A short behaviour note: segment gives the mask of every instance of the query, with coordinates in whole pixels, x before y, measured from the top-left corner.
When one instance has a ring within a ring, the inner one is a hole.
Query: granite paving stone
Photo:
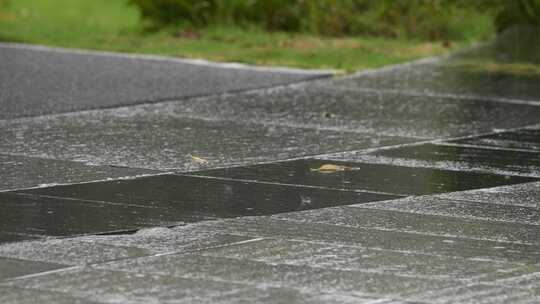
[[[522,243],[529,244],[540,244],[538,237],[540,229],[537,225],[530,225],[519,223],[506,223],[502,225],[498,222],[438,215],[433,215],[422,213],[411,213],[405,208],[396,210],[392,208],[394,202],[388,202],[389,207],[383,206],[379,209],[371,204],[365,208],[358,204],[353,207],[340,207],[281,214],[273,216],[280,219],[291,220],[299,222],[324,223],[343,226],[358,227],[397,231],[412,232],[460,238]]]
[[[483,260],[534,264],[540,262],[540,247],[536,245],[459,238],[413,232],[394,231],[366,228],[341,226],[322,223],[304,223],[265,217],[245,217],[241,219],[213,223],[213,228],[222,232],[255,238],[263,237],[303,241],[322,242],[334,244],[403,252],[471,259],[472,260]]]
[[[24,260],[9,258],[0,258],[0,282],[5,279],[27,275],[32,274],[44,272],[61,268],[66,267],[65,265]]]
[[[445,290],[431,291],[420,297],[420,299],[429,303],[477,303],[481,304],[502,303],[513,303],[528,304],[537,303],[539,299],[535,294],[527,290],[516,288],[493,285],[477,284],[471,284],[471,285],[454,288],[450,288]]]
[[[83,163],[13,155],[6,155],[0,154],[0,191],[43,186],[58,184],[86,182],[114,178],[124,178],[159,173],[158,171],[121,167],[87,165]]]
[[[357,293],[361,295],[395,297],[403,299],[431,288],[439,289],[459,286],[459,282],[451,280],[433,280],[385,274],[319,268],[315,267],[278,264],[270,264],[262,262],[189,254],[167,255],[143,258],[127,261],[121,261],[98,266],[102,268],[130,271],[141,273],[166,275],[258,285],[282,287],[304,288],[326,292],[330,291],[350,293]]]
[[[540,127],[530,127],[511,131],[501,132],[493,134],[451,141],[452,143],[463,144],[482,147],[491,147],[505,149],[516,149],[540,152]]]
[[[494,174],[425,168],[417,168],[378,164],[321,160],[317,159],[302,159],[298,160],[249,166],[218,169],[195,172],[196,175],[235,179],[296,185],[317,186],[338,189],[373,191],[402,195],[415,195],[448,192],[528,182],[537,180],[529,177],[506,176]],[[343,169],[335,172],[326,173],[318,170],[321,166],[329,164]]]
[[[27,119],[7,121],[0,121],[0,153],[4,153],[82,162],[97,165],[111,165],[138,168],[186,171],[207,168],[256,163],[341,151],[377,147],[385,144],[385,137],[377,135],[355,134],[350,132],[314,129],[219,120],[197,119],[176,115],[167,111],[163,111],[157,106],[148,108],[124,108],[48,116],[37,119]],[[395,139],[389,138],[390,143],[394,143]]]
[[[322,77],[324,74],[314,72],[310,73],[279,72],[275,70],[259,71],[252,69],[225,68],[207,65],[199,65],[161,57],[148,59],[126,55],[117,55],[76,52],[0,44],[0,60],[3,64],[0,73],[0,99],[3,105],[0,119],[71,111],[159,101],[265,87],[291,83]]]
[[[241,260],[252,260],[274,265],[282,264],[286,265],[307,266],[320,268],[368,272],[372,273],[389,274],[438,280],[444,279],[449,280],[460,280],[467,282],[483,278],[487,273],[494,273],[502,271],[509,272],[514,269],[519,268],[519,264],[501,262],[469,260],[459,258],[418,254],[387,250],[382,250],[343,245],[339,245],[322,242],[312,242],[265,238],[258,241],[246,242],[232,246],[226,246],[206,249],[197,253],[201,255],[217,257],[223,257]]]
[[[427,214],[447,216],[483,220],[490,221],[504,225],[508,223],[525,224],[540,226],[540,209],[528,207],[520,206],[497,204],[482,203],[467,201],[425,196],[426,197],[416,197],[390,201],[381,204],[373,203],[362,206],[358,205],[354,207],[369,208],[373,208],[387,210],[395,210],[423,214]]]
[[[15,287],[10,287],[0,286],[0,302],[4,304],[34,303],[44,303],[67,304],[92,304],[105,303],[103,302],[97,302],[75,297],[72,296],[66,293],[55,292],[51,291],[37,290]]]
[[[324,158],[348,161],[355,161],[413,167],[420,167],[446,169],[450,170],[482,172],[509,175],[513,175],[535,177],[540,177],[540,153],[533,151],[511,151],[507,150],[491,149],[454,145],[448,145],[444,143],[436,143],[438,144],[426,143],[428,144],[406,146],[393,149],[386,149],[367,154],[361,152],[357,153],[353,152],[324,156]]]
[[[109,303],[147,303],[151,300],[162,303],[283,303],[326,303],[328,295],[321,292],[308,289],[297,290],[289,286],[259,285],[252,281],[246,284],[230,281],[212,280],[199,277],[188,278],[181,276],[172,276],[153,273],[138,273],[100,269],[87,268],[85,268],[56,273],[44,276],[14,281],[10,286],[24,286],[24,288],[40,289],[64,293],[94,301]],[[356,303],[370,303],[375,299],[356,293],[349,296],[356,298]],[[340,303],[340,293],[333,297]],[[352,301],[343,301],[342,303],[349,303]],[[343,299],[348,300],[346,294]]]
[[[434,62],[412,65],[405,67],[361,75],[335,80],[332,85],[346,88],[373,91],[388,90],[404,94],[409,93],[415,96],[421,95],[450,96],[457,98],[467,98],[472,100],[519,101],[529,102],[533,104],[540,104],[540,89],[537,85],[540,81],[540,73],[525,73],[513,70],[504,66],[494,72],[488,63],[473,63],[456,60],[447,62]]]
[[[534,183],[529,183],[481,189],[467,191],[453,192],[439,195],[438,197],[456,200],[462,200],[467,201],[489,203],[514,206],[520,206],[534,208],[540,208],[540,182],[532,182]]]
[[[151,254],[151,252],[142,248],[123,246],[120,244],[105,244],[97,242],[92,239],[78,238],[67,238],[63,239],[47,239],[4,244],[0,245],[0,257],[25,260],[67,265],[80,265],[100,263],[115,260],[138,257]]]
[[[360,91],[330,85],[326,82],[276,90],[258,91],[232,95],[215,96],[188,101],[165,103],[159,106],[172,113],[197,117],[214,118],[226,117],[240,121],[250,121],[324,129],[336,129],[359,133],[375,133],[395,137],[429,139],[433,138],[450,137],[489,132],[495,129],[502,129],[540,123],[538,106],[509,104],[476,100],[430,96],[412,96],[396,92]]]

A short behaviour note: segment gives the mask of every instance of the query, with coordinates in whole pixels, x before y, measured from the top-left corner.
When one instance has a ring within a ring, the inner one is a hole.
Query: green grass
[[[0,10],[0,40],[39,44],[72,48],[80,48],[165,55],[179,57],[198,58],[228,62],[239,62],[251,64],[288,66],[307,68],[326,68],[351,71],[397,63],[428,56],[439,55],[465,46],[479,38],[486,37],[492,31],[487,18],[478,18],[477,27],[484,30],[472,34],[468,41],[454,41],[445,46],[440,42],[432,42],[398,39],[365,37],[325,38],[304,34],[270,33],[255,29],[223,28],[207,28],[197,32],[168,29],[152,32],[145,29],[140,21],[139,13],[134,7],[128,6],[126,0],[11,0],[8,6]]]

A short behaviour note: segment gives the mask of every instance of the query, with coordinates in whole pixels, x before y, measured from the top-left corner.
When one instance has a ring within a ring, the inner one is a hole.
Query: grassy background
[[[156,31],[150,31],[144,27],[137,9],[129,5],[127,0],[12,0],[0,10],[0,40],[40,44],[74,48],[81,48],[155,54],[253,64],[290,66],[306,68],[327,68],[350,71],[396,63],[423,57],[442,54],[488,36],[493,32],[490,19],[486,16],[479,15],[473,28],[468,22],[466,39],[456,41],[434,42],[402,38],[352,37],[331,38],[299,33],[267,32],[257,28],[220,27],[210,26],[198,31],[169,27]]]

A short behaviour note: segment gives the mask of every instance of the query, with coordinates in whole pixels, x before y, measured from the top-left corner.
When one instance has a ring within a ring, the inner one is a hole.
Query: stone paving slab
[[[77,235],[130,230],[136,230],[146,226],[170,225],[183,223],[182,219],[170,215],[170,210],[162,208],[142,207],[138,206],[117,204],[106,202],[87,201],[78,199],[68,199],[9,193],[0,193],[0,231],[46,236],[73,236]]]
[[[324,129],[335,129],[359,133],[364,132],[411,138],[439,138],[490,132],[494,129],[503,129],[539,123],[540,110],[536,106],[509,104],[465,99],[418,95],[413,96],[396,92],[363,91],[328,85],[328,81],[277,90],[256,91],[248,93],[219,96],[160,104],[167,112],[197,117],[214,118],[228,117],[238,121],[252,121]]]
[[[107,166],[98,166],[86,165],[82,163],[13,155],[8,155],[0,154],[0,191],[34,187],[57,184],[88,182],[98,180],[139,176],[147,174],[155,174],[160,172],[148,170]]]
[[[361,295],[355,294],[343,297],[343,301],[338,293],[332,297],[332,293],[325,294],[320,291],[290,288],[290,286],[260,285],[255,282],[248,282],[244,284],[232,281],[212,280],[196,277],[171,276],[153,273],[149,274],[88,268],[83,268],[74,270],[54,273],[49,275],[14,281],[8,286],[24,286],[24,288],[44,290],[65,293],[92,301],[98,301],[104,303],[148,303],[149,300],[161,303],[259,303],[327,303],[329,298],[337,299],[336,303],[371,303],[376,299]]]
[[[151,252],[142,248],[123,246],[120,244],[113,245],[96,242],[91,239],[87,239],[78,237],[80,238],[62,239],[50,239],[20,242],[0,245],[0,257],[24,260],[29,261],[29,266],[34,262],[43,262],[55,264],[72,265],[80,265],[100,263],[116,260],[138,257],[151,254]]]
[[[540,182],[529,183],[491,188],[441,194],[440,197],[450,199],[476,202],[497,204],[515,206],[520,206],[534,208],[540,208]]]
[[[171,255],[143,258],[135,260],[108,264],[99,266],[109,269],[133,271],[140,273],[156,274],[223,281],[247,284],[282,287],[305,288],[309,290],[330,291],[350,293],[357,293],[362,295],[396,297],[402,299],[428,289],[439,289],[458,286],[456,281],[432,280],[386,274],[381,274],[356,271],[349,271],[302,266],[275,264],[270,264],[262,262],[196,255],[183,254],[181,255]]]
[[[298,266],[307,266],[319,268],[355,271],[413,277],[437,280],[460,280],[466,282],[470,282],[474,280],[481,280],[486,274],[500,271],[509,272],[515,269],[519,269],[520,264],[488,261],[474,261],[458,258],[417,254],[419,253],[405,253],[397,251],[375,249],[318,242],[295,241],[283,239],[274,239],[266,238],[256,241],[243,243],[232,246],[222,246],[199,251],[200,255],[216,257],[224,257],[239,260],[251,260],[274,265],[280,264]]]
[[[31,303],[44,303],[67,304],[98,304],[98,302],[88,300],[74,297],[68,294],[64,293],[48,291],[27,289],[16,287],[6,287],[0,286],[0,302],[6,304]]]
[[[10,278],[22,276],[26,275],[54,270],[66,267],[65,265],[41,262],[32,261],[7,258],[0,258],[0,281]]]
[[[227,68],[209,65],[199,65],[166,58],[157,58],[151,59],[127,55],[74,52],[20,45],[0,44],[0,60],[3,64],[0,73],[0,101],[3,105],[0,119],[99,108],[176,99],[186,97],[212,94],[267,87],[313,79],[330,75],[316,72],[287,72],[269,69],[265,71],[253,69]]]
[[[416,195],[448,192],[528,182],[538,180],[530,177],[507,176],[492,174],[472,172],[467,172],[439,169],[406,167],[381,164],[373,164],[357,162],[330,161],[315,159],[302,159],[293,161],[279,162],[249,166],[218,169],[195,172],[194,175],[263,182],[267,182],[294,185],[303,185],[339,189],[366,191],[371,191],[401,195]],[[317,170],[326,164],[330,164],[339,168],[334,172],[327,173]]]
[[[467,138],[450,142],[454,143],[483,147],[489,147],[507,149],[514,149],[534,151],[539,152],[540,150],[540,127],[529,127],[531,128],[520,129],[512,131],[502,132],[483,136]]]
[[[489,64],[471,63],[457,61],[418,64],[396,69],[390,69],[374,73],[364,74],[344,79],[339,79],[332,82],[333,86],[371,91],[382,91],[386,90],[413,95],[423,94],[449,96],[457,98],[467,98],[473,100],[491,100],[505,102],[540,104],[540,89],[537,85],[540,81],[540,74],[515,72],[503,67],[496,71],[491,70]]]
[[[202,168],[215,167],[265,162],[325,153],[376,147],[389,143],[394,144],[396,139],[377,135],[356,134],[350,132],[312,129],[217,120],[205,120],[179,116],[156,107],[154,111],[150,109],[139,110],[130,108],[93,111],[44,117],[39,119],[28,119],[0,122],[0,153],[4,153],[82,162],[98,165],[110,165],[161,170],[194,170]],[[204,161],[195,161],[190,155],[206,159]]]
[[[388,210],[394,210],[426,214],[449,216],[498,222],[502,225],[510,223],[536,225],[540,225],[540,209],[522,206],[482,203],[445,198],[429,197],[414,197],[400,200],[388,201],[383,204],[371,203],[365,206],[360,207],[371,208],[371,207]]]
[[[536,151],[520,151],[510,150],[490,149],[483,147],[472,147],[441,143],[428,143],[426,144],[405,146],[393,149],[382,150],[371,153],[357,152],[340,153],[333,155],[326,155],[322,158],[346,161],[355,161],[379,164],[387,164],[399,166],[447,169],[458,171],[469,171],[521,176],[540,177],[540,154]]]
[[[200,220],[253,215],[263,215],[349,204],[394,199],[403,196],[354,191],[342,191],[321,188],[257,183],[251,182],[208,178],[196,176],[184,176],[172,174],[145,177],[134,179],[109,181],[24,190],[17,191],[19,195],[43,196],[47,197],[64,198],[97,202],[107,202],[124,207],[120,209],[119,214],[114,214],[114,207],[111,207],[111,216],[118,217],[117,223],[122,226],[121,213],[130,211],[132,214],[139,207],[144,207],[147,212],[141,211],[141,221],[148,220],[148,225],[153,220],[164,224],[168,221],[175,222],[190,222]]]
[[[315,242],[325,242],[330,244],[356,246],[397,251],[405,253],[414,253],[471,259],[534,264],[540,262],[540,247],[536,245],[521,244],[472,239],[466,239],[421,233],[417,233],[342,226],[320,223],[298,222],[265,217],[253,218],[246,217],[236,221],[229,221],[214,223],[214,229],[227,233],[255,238],[263,237]]]
[[[324,223],[342,226],[367,228],[394,231],[400,231],[469,239],[488,240],[529,244],[540,244],[538,237],[540,229],[537,225],[529,225],[522,222],[516,223],[501,223],[490,221],[457,217],[453,214],[450,216],[438,215],[435,211],[433,215],[423,210],[419,213],[414,212],[417,208],[413,202],[410,206],[403,203],[403,208],[395,207],[398,203],[394,201],[378,204],[368,204],[367,206],[355,205],[351,207],[345,207],[327,208],[315,210],[274,215],[276,218],[301,222]],[[438,208],[434,205],[433,209]]]

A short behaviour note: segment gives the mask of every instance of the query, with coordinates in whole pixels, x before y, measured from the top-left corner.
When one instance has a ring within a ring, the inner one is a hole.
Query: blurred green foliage
[[[304,32],[315,34],[332,36],[349,35],[366,35],[426,39],[466,39],[473,23],[470,18],[477,18],[483,14],[478,11],[491,13],[494,24],[499,32],[516,24],[540,25],[540,0],[366,0],[203,0],[199,1],[185,0],[129,0],[138,7],[143,17],[153,25],[158,27],[172,24],[193,26],[198,28],[213,25],[258,26],[271,31],[281,31]]]
[[[456,5],[457,0],[205,0],[201,1],[183,0],[130,0],[130,2],[139,8],[143,18],[158,27],[171,24],[192,26],[197,28],[215,25],[256,26],[271,31],[303,32],[329,36],[352,35],[368,35],[390,37],[430,39],[465,39],[471,29],[471,18],[482,15],[468,7]]]

